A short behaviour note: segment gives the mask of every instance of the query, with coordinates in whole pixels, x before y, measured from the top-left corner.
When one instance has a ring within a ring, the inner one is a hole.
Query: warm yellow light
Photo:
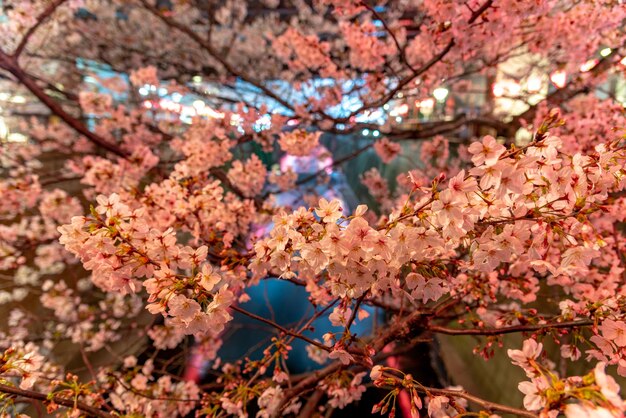
[[[8,134],[7,139],[10,142],[18,142],[23,143],[21,142],[26,142],[28,138],[24,135],[20,133],[15,132],[13,133]]]
[[[584,73],[585,72],[587,72],[594,68],[598,63],[599,62],[597,59],[593,59],[586,62],[580,67],[580,71]]]

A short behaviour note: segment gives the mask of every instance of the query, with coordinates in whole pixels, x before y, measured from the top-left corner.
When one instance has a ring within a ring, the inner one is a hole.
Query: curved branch
[[[371,6],[365,1],[361,1],[361,3],[365,8],[371,12],[373,16],[381,22],[384,28],[389,35],[392,39],[400,55],[401,60],[412,72],[416,72],[416,70],[408,61],[406,57],[406,53],[405,48],[401,47],[399,40],[395,34],[381,15],[377,12],[375,8]]]
[[[50,397],[46,394],[39,392],[29,390],[25,390],[7,385],[0,384],[0,392],[8,394],[41,401],[51,401],[63,406],[71,408],[76,408],[87,413],[91,416],[102,418],[113,418],[113,416],[96,408],[79,401],[74,402],[73,400],[54,396]]]
[[[37,84],[34,79],[19,66],[16,59],[0,51],[0,68],[9,72],[25,87],[43,103],[49,110],[60,118],[74,130],[86,137],[89,141],[110,152],[121,157],[126,157],[126,153],[120,148],[114,144],[110,143],[98,135],[91,131],[80,121],[68,113]]]
[[[353,111],[348,115],[344,117],[334,119],[336,122],[347,123],[351,118],[368,109],[381,106],[391,100],[396,94],[399,91],[413,81],[413,80],[426,72],[445,57],[452,49],[456,43],[453,37],[440,52],[435,55],[428,61],[418,69],[414,71],[409,75],[403,79],[399,81],[397,86],[381,98],[370,103],[365,104],[359,108]],[[485,11],[491,7],[493,0],[486,0],[479,8],[474,11],[468,21],[469,24],[474,23]]]
[[[13,57],[18,58],[23,51],[27,44],[29,40],[32,36],[43,23],[54,13],[57,8],[68,0],[55,0],[38,16],[35,24],[29,28],[22,38],[20,42],[14,51],[12,55]]]
[[[273,92],[268,88],[248,75],[236,69],[223,57],[216,50],[209,42],[204,39],[191,29],[175,20],[164,15],[155,7],[151,5],[145,0],[140,0],[143,6],[151,13],[168,26],[177,30],[185,34],[205,50],[216,60],[223,66],[226,71],[236,77],[238,77],[262,91],[266,95],[274,100],[289,110],[294,111],[293,106],[285,100]]]

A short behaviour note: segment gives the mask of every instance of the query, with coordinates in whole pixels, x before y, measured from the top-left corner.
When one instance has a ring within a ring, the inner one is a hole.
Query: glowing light
[[[428,98],[423,100],[419,103],[420,105],[419,107],[423,109],[432,109],[434,106],[434,101],[432,98]]]
[[[362,135],[364,136],[368,136],[370,132],[369,129],[365,129],[362,131]]]
[[[180,113],[180,117],[181,121],[188,123],[192,123],[191,122],[193,118],[197,114],[195,110],[191,107],[186,106],[182,106],[181,112]]]
[[[9,99],[10,98],[10,94],[5,92],[1,92],[0,95],[0,100],[5,101]]]
[[[12,142],[20,143],[27,142],[28,138],[23,134],[15,132],[14,133],[10,133],[7,137],[7,141]]]
[[[403,118],[402,120],[402,117],[399,116],[395,118],[395,121],[399,123],[402,122]]]
[[[612,49],[607,47],[608,48],[605,48],[600,51],[600,55],[603,57],[607,57],[608,56],[612,53]]]
[[[167,95],[168,91],[166,88],[162,87],[161,87],[159,88],[158,89],[158,94],[159,96],[163,96]]]
[[[620,64],[624,65],[625,67],[626,65],[626,57],[624,57],[620,60]]]
[[[241,116],[237,114],[234,114],[231,116],[230,123],[233,126],[239,125],[241,122]]]
[[[253,127],[256,132],[258,132],[272,128],[271,127],[271,115],[267,114],[264,114],[255,122]]]
[[[3,117],[0,117],[0,138],[6,138],[9,132],[8,128]]]
[[[444,87],[439,87],[434,90],[433,93],[434,98],[439,102],[443,102],[447,97],[449,93],[448,89]]]
[[[586,62],[582,65],[581,64],[580,71],[583,72],[587,72],[594,68],[599,62],[599,60],[597,59],[593,59]]]
[[[384,110],[388,110],[389,108],[389,104],[385,104],[383,107]]]
[[[197,113],[200,115],[205,116],[211,118],[217,119],[221,119],[225,117],[225,113],[219,112],[215,110],[210,107],[207,106]]]
[[[147,96],[149,94],[149,90],[145,87],[140,87],[138,90],[140,95],[145,96]]]
[[[195,100],[192,104],[193,108],[197,110],[196,111],[200,112],[206,105],[206,104],[204,101],[200,100]]]
[[[210,118],[219,119],[224,118],[225,114],[217,111],[208,106],[202,100],[197,100],[193,102],[192,106],[186,106],[169,99],[163,98],[158,103],[158,107],[166,111],[174,112],[179,114],[182,120],[189,122],[195,116],[202,116]],[[239,123],[239,116],[234,114],[231,120],[231,124],[235,125]],[[152,108],[154,104],[146,100],[143,105],[148,108]]]
[[[533,136],[532,132],[522,127],[516,132],[515,137],[515,141],[516,145],[520,146],[524,146],[528,144],[532,140],[532,136]]]
[[[376,130],[373,131],[373,136],[375,137],[379,137],[380,135],[380,131]]]
[[[554,85],[558,88],[562,88],[565,86],[567,79],[567,74],[565,71],[561,70],[557,70],[550,75],[550,79]]]
[[[542,84],[542,80],[540,76],[536,75],[532,75],[528,77],[527,82],[527,91],[530,92],[538,92],[541,90]]]
[[[13,103],[20,104],[22,104],[26,102],[26,100],[23,96],[19,95],[15,95],[9,100]]]
[[[198,84],[202,82],[202,77],[198,75],[197,75],[193,77],[192,78],[193,83],[194,83]]]
[[[397,94],[398,99],[399,98],[403,98],[404,96],[402,92],[401,92]]]
[[[516,96],[520,93],[521,89],[521,85],[513,80],[502,80],[493,84],[492,91],[495,97],[501,97],[505,95]]]
[[[159,101],[159,105],[162,109],[176,113],[182,113],[183,107],[182,105],[166,99],[162,99]]]
[[[178,92],[174,92],[171,97],[174,102],[179,103],[182,99],[183,96],[179,93]]]
[[[143,106],[148,109],[151,109],[153,106],[152,102],[151,102],[147,100],[143,102]]]
[[[400,115],[404,115],[408,113],[409,108],[407,104],[406,103],[399,106],[398,106],[391,111],[390,114],[393,117]]]
[[[509,92],[513,95],[517,95],[520,93],[521,89],[521,88],[520,84],[514,81],[510,81],[507,85]]]

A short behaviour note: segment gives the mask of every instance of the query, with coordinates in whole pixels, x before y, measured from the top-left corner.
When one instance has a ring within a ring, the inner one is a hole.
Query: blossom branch
[[[373,16],[381,22],[384,28],[389,35],[392,39],[400,55],[401,60],[414,74],[417,70],[407,61],[406,55],[405,48],[401,47],[398,39],[394,32],[389,26],[383,17],[376,11],[374,7],[370,6],[366,1],[361,1],[360,4],[364,6],[367,10],[371,12]]]
[[[427,329],[433,332],[448,335],[483,335],[487,336],[498,335],[522,332],[539,331],[554,329],[585,327],[594,325],[594,322],[590,320],[581,320],[577,321],[571,321],[547,324],[538,324],[520,325],[497,328],[483,328],[461,329],[449,328],[437,325],[428,325]]]
[[[111,418],[114,416],[99,410],[99,409],[86,404],[84,402],[63,398],[56,396],[50,396],[43,393],[30,390],[26,390],[3,384],[0,384],[0,392],[8,394],[41,401],[46,402],[51,401],[63,406],[71,408],[76,408],[91,415],[92,416],[102,418]]]
[[[216,51],[214,47],[190,28],[163,14],[155,7],[149,4],[147,0],[140,0],[143,6],[151,13],[168,26],[177,30],[186,35],[199,45],[224,67],[226,71],[248,83],[262,91],[265,95],[271,98],[289,110],[294,111],[293,106],[261,83],[255,80],[250,76],[243,72],[238,70]]]
[[[57,8],[68,0],[56,0],[51,3],[46,8],[37,18],[37,20],[35,24],[29,28],[22,38],[20,42],[13,52],[12,56],[16,58],[20,56],[27,44],[29,40],[32,36],[43,23],[49,18],[50,18]]]
[[[60,104],[53,99],[35,82],[33,78],[20,67],[15,57],[11,57],[0,50],[0,67],[14,75],[18,81],[42,102],[50,111],[61,119],[74,130],[86,137],[88,140],[102,148],[120,157],[126,157],[126,153],[116,145],[110,143],[91,131],[82,123],[63,109]]]
[[[462,398],[479,405],[483,408],[489,411],[495,411],[502,412],[528,418],[537,418],[538,415],[524,410],[488,401],[471,394],[463,390],[459,391],[460,390],[441,389],[422,386],[417,386],[416,389],[419,392],[431,395],[436,395],[453,397]]]
[[[455,41],[453,37],[440,52],[435,55],[421,67],[410,74],[410,75],[399,81],[396,87],[381,98],[372,102],[365,104],[359,108],[351,112],[347,116],[340,118],[336,118],[334,121],[344,123],[350,121],[351,118],[368,109],[381,106],[390,101],[400,91],[416,78],[430,70],[433,66],[439,62],[452,50],[455,45]],[[468,21],[470,24],[475,22],[485,11],[491,7],[493,0],[487,0],[474,12]]]

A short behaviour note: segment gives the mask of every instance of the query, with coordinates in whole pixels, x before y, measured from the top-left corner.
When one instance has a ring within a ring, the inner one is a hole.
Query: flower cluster
[[[544,365],[540,358],[543,349],[543,345],[531,339],[524,341],[523,350],[508,350],[508,354],[515,364],[523,369],[531,380],[519,383],[519,389],[524,395],[524,407],[531,411],[541,410],[542,416],[555,417],[562,411],[569,418],[581,416],[620,416],[626,408],[626,403],[619,395],[620,387],[613,378],[605,373],[606,363],[599,362],[591,373],[582,377],[574,377],[562,379],[548,366]],[[567,401],[575,401],[573,404]]]
[[[295,156],[308,156],[318,145],[321,132],[310,133],[303,130],[298,129],[290,132],[284,133],[279,136],[278,143],[282,151]]]
[[[114,194],[109,197],[98,196],[99,205],[93,210],[92,217],[74,217],[71,224],[60,227],[61,237],[60,241],[70,251],[80,257],[84,267],[92,272],[93,283],[105,291],[126,293],[139,291],[142,284],[149,295],[147,309],[153,313],[162,313],[170,317],[187,334],[205,335],[209,333],[219,334],[231,317],[226,310],[233,301],[233,295],[219,275],[206,260],[208,248],[204,246],[195,249],[177,244],[173,229],[160,230],[148,227],[144,208],[132,210],[120,200],[118,195]]]

